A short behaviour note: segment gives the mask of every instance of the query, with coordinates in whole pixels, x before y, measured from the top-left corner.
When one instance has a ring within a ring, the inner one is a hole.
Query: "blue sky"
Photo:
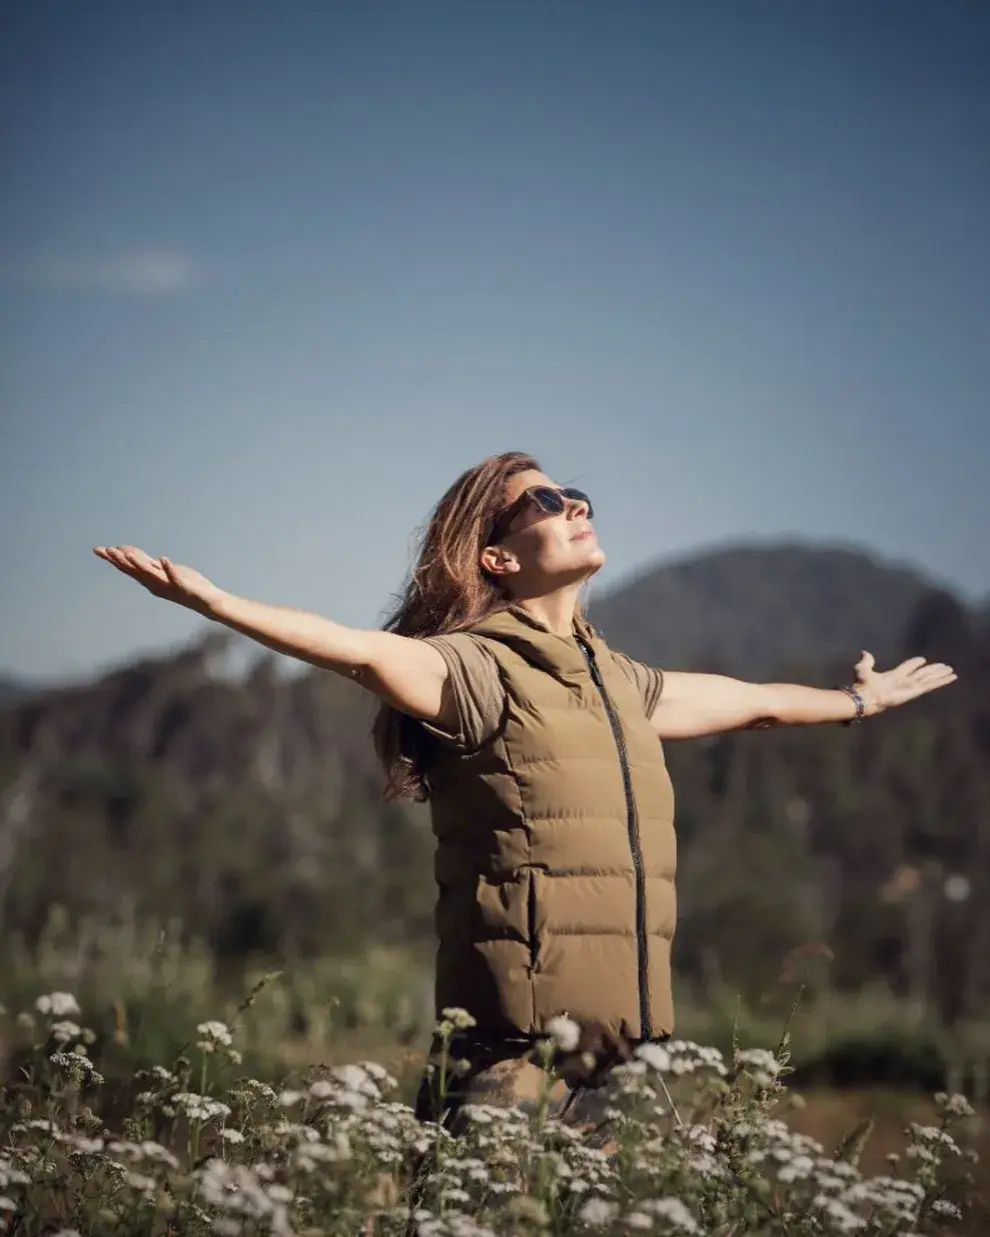
[[[733,539],[790,537],[859,544],[923,568],[972,599],[990,592],[990,240],[990,6],[960,0],[674,3],[657,0],[461,0],[371,4],[0,0],[0,669],[24,676],[78,675],[187,637],[198,620],[149,597],[89,554],[94,543],[130,541],[196,566],[231,590],[373,626],[402,580],[413,530],[460,470],[496,449],[533,450],[557,478],[582,481],[597,500],[599,529],[610,558],[605,587],[653,562]]]

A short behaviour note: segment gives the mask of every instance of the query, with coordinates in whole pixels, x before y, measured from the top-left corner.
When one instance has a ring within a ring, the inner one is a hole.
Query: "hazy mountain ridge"
[[[856,630],[853,653],[871,638],[879,659],[887,642],[960,667],[954,687],[854,730],[832,726],[787,728],[665,746],[676,789],[682,913],[678,930],[678,969],[697,983],[716,974],[756,995],[777,982],[780,960],[809,940],[828,940],[836,956],[834,983],[850,988],[882,976],[895,992],[936,1002],[947,1020],[990,1013],[990,832],[990,636],[948,591],[927,589],[921,578],[844,552],[747,551],[705,557],[648,575],[613,596],[605,633],[619,645],[619,623],[644,615],[665,642],[655,660],[669,665],[676,637],[684,650],[709,647],[720,661],[747,656],[746,674],[771,652],[798,650],[801,678],[813,683],[834,669],[817,660]],[[230,633],[216,627],[182,649],[137,659],[79,685],[44,686],[0,711],[0,921],[33,940],[54,906],[64,907],[69,921],[113,922],[124,903],[152,925],[175,921],[224,963],[260,955],[281,959],[365,951],[377,941],[431,943],[434,899],[433,842],[421,807],[381,801],[382,778],[368,734],[375,702],[353,682],[314,669],[292,676],[264,652],[239,675],[224,672]],[[916,959],[917,921],[884,892],[915,878],[929,881],[932,948]],[[947,875],[965,875],[973,891],[968,918],[939,893]],[[665,600],[668,624],[655,629],[650,590]]]
[[[0,708],[6,707],[31,694],[34,689],[26,683],[6,676],[0,676]]]
[[[823,666],[839,662],[856,662],[862,649],[869,649],[881,664],[901,655],[905,623],[923,595],[943,587],[918,571],[856,549],[781,543],[767,546],[743,545],[726,547],[659,565],[591,602],[589,616],[611,645],[639,659],[668,668],[720,669],[753,679],[787,665]]]

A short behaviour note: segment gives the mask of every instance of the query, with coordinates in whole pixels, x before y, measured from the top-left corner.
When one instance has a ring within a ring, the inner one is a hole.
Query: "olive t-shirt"
[[[473,751],[480,747],[498,731],[504,714],[506,696],[497,661],[481,639],[467,632],[426,638],[438,650],[447,664],[450,684],[457,719],[456,728],[446,732],[432,724],[426,728],[459,750]],[[640,696],[646,716],[651,716],[663,690],[663,672],[610,650],[615,666],[625,674]]]

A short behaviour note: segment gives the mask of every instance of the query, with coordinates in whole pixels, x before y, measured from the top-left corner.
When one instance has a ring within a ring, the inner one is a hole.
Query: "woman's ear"
[[[504,547],[499,545],[486,546],[481,554],[480,563],[483,572],[493,577],[500,578],[507,575],[513,574],[519,570],[519,563],[515,555]]]

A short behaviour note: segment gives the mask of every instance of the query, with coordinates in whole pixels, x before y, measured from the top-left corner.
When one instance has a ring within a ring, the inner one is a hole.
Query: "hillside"
[[[824,666],[837,662],[854,662],[862,649],[869,648],[881,663],[899,654],[906,621],[922,595],[936,586],[917,573],[856,550],[812,547],[784,543],[765,547],[745,546],[726,548],[657,567],[591,603],[589,614],[611,645],[648,663],[675,668],[719,668],[753,679],[786,665]]]
[[[31,694],[32,689],[29,685],[7,677],[0,676],[0,708],[6,707]]]
[[[677,948],[678,970],[692,982],[722,981],[749,993],[764,993],[790,950],[824,939],[836,956],[830,983],[849,990],[881,977],[896,992],[938,1009],[946,1021],[990,1012],[990,829],[990,634],[949,593],[927,590],[918,578],[851,553],[783,548],[726,552],[653,572],[592,611],[615,643],[667,666],[705,657],[774,673],[773,653],[803,662],[810,683],[831,672],[826,660],[839,649],[849,659],[866,643],[881,657],[904,646],[960,667],[960,681],[947,691],[856,729],[812,726],[667,745],[667,760],[676,789],[682,907]],[[41,690],[0,710],[0,924],[35,940],[56,905],[70,924],[115,922],[124,909],[152,925],[175,921],[226,969],[252,956],[302,958],[367,951],[379,943],[429,944],[432,935],[433,843],[422,808],[380,802],[381,779],[368,735],[373,703],[355,684],[316,670],[289,677],[266,655],[239,677],[216,671],[228,635],[213,631],[184,649],[136,660],[88,683]],[[964,909],[946,900],[946,880],[962,875],[973,892]],[[924,881],[924,901],[908,903]]]

